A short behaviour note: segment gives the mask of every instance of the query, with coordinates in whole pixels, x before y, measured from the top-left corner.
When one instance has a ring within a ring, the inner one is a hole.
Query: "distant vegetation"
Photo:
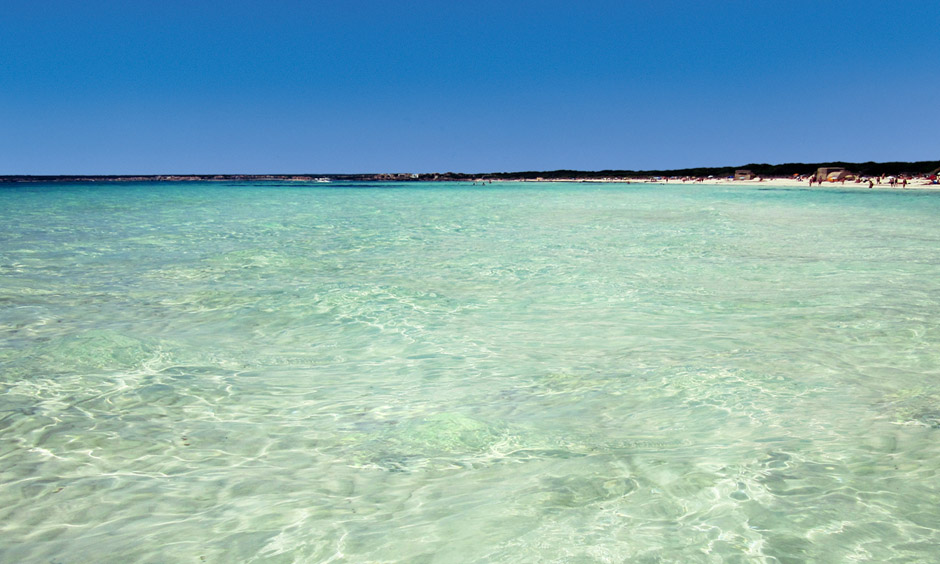
[[[755,163],[737,166],[688,168],[684,169],[636,171],[630,170],[579,171],[571,170],[509,172],[469,175],[461,175],[467,178],[517,179],[541,177],[547,179],[567,178],[646,177],[662,176],[671,177],[729,177],[734,175],[735,170],[746,169],[761,177],[790,177],[796,175],[807,175],[813,173],[820,167],[841,167],[860,175],[871,176],[906,174],[917,175],[929,173],[940,167],[940,161],[898,162],[887,162],[879,163],[873,162],[857,163],[839,162],[770,164],[762,163]]]

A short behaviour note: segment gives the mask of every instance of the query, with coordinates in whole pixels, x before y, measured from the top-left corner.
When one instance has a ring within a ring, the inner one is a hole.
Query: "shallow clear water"
[[[940,193],[593,184],[415,185],[110,184],[12,186],[0,193],[0,436],[0,562],[85,562],[935,562],[940,551]]]

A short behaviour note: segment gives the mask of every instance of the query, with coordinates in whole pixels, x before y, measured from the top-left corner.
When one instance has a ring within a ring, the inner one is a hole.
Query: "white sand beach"
[[[756,178],[749,180],[740,180],[724,177],[655,177],[651,178],[638,177],[634,178],[598,178],[594,179],[572,178],[544,179],[546,178],[527,179],[526,182],[584,182],[629,183],[677,184],[700,184],[738,186],[799,187],[826,189],[827,188],[868,188],[868,180],[850,180],[809,184],[809,177],[783,178]],[[883,179],[873,176],[871,189],[899,189],[940,190],[940,184],[926,178],[909,178],[905,186],[901,181],[894,185],[889,184],[887,176]]]

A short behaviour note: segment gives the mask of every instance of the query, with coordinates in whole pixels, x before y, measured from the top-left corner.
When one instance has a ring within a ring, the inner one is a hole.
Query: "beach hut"
[[[842,167],[821,167],[817,169],[816,180],[821,183],[825,181],[835,182],[852,177],[851,173]]]
[[[736,170],[734,176],[734,180],[750,180],[756,177],[756,176],[751,170],[743,169],[740,170]]]
[[[827,180],[830,182],[835,182],[845,180],[850,180],[854,178],[851,174],[846,171],[838,171],[836,172],[832,172],[827,175]]]

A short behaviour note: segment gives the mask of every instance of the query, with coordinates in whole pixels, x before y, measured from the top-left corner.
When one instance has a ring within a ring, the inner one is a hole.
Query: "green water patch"
[[[93,330],[73,335],[56,337],[29,347],[23,348],[4,356],[8,364],[9,374],[24,376],[29,375],[41,375],[110,372],[139,370],[159,357],[161,348],[157,343],[140,339],[111,330]]]
[[[598,390],[611,386],[611,378],[595,373],[590,374],[575,372],[553,372],[539,379],[537,383],[538,387],[548,393],[571,394],[580,394]]]
[[[631,478],[617,475],[573,475],[548,476],[541,479],[539,486],[540,496],[544,504],[558,510],[582,507],[618,499],[628,495],[637,489],[638,485],[636,481]]]
[[[443,412],[406,420],[391,425],[377,436],[357,444],[355,450],[355,457],[358,464],[375,466],[392,471],[405,471],[428,467],[461,466],[489,458],[497,446],[507,439],[507,430],[501,425],[488,422],[453,412]]]
[[[926,426],[935,429],[940,429],[940,391],[920,387],[902,390],[889,395],[882,404],[884,409],[886,409],[895,423],[902,424]]]
[[[456,412],[440,412],[422,416],[391,419],[360,421],[338,444],[353,466],[378,468],[398,472],[450,468],[481,468],[495,465],[559,463],[587,458],[606,452],[625,460],[635,456],[693,448],[694,444],[688,438],[674,434],[661,436],[645,434],[641,428],[632,433],[625,431],[610,437],[589,425],[582,430],[566,426],[550,429],[545,422],[517,425],[501,420],[483,419]]]

